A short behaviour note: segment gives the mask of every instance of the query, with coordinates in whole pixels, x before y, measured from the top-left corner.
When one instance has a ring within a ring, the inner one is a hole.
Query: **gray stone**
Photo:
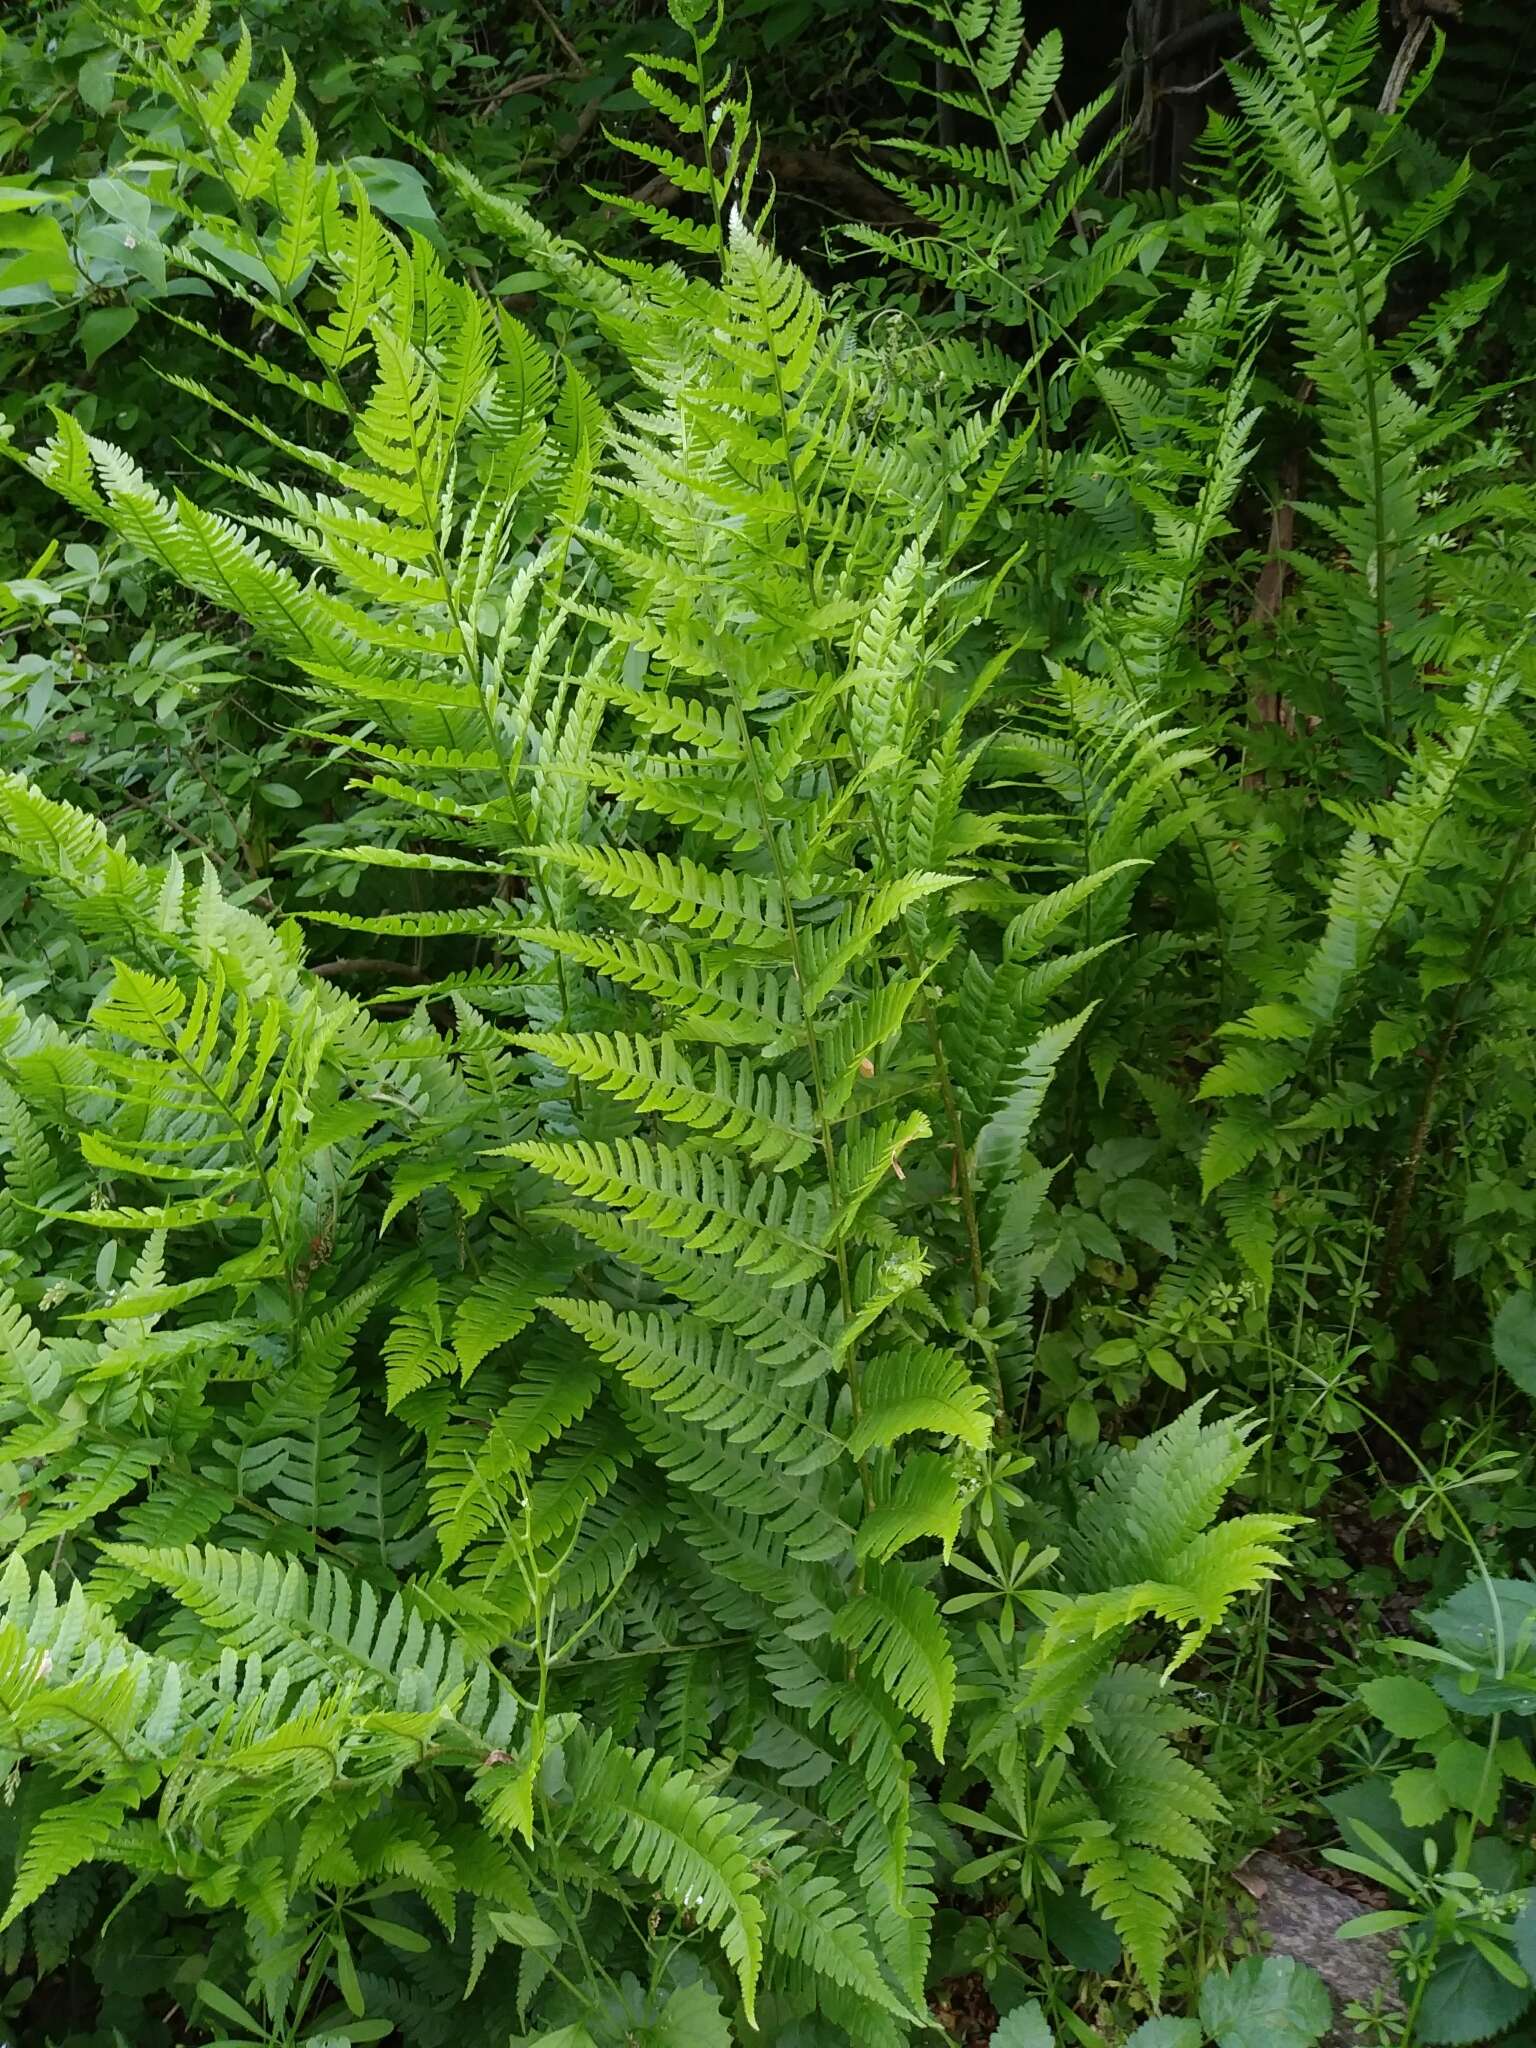
[[[1357,2001],[1368,2006],[1382,1992],[1390,2009],[1401,2009],[1388,1941],[1382,1937],[1340,1941],[1337,1928],[1370,1908],[1332,1885],[1266,1851],[1249,1858],[1236,1876],[1255,1901],[1258,1927],[1267,1950],[1312,1966],[1330,1988],[1338,2021],[1327,2048],[1352,2048],[1359,2036],[1341,2019],[1345,2005]]]

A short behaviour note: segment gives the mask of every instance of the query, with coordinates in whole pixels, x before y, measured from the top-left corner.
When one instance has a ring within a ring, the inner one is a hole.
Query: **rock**
[[[1236,1875],[1255,1901],[1258,1925],[1266,1950],[1310,1965],[1326,1983],[1333,1998],[1337,2022],[1324,2048],[1353,2048],[1360,2038],[1342,2017],[1345,2006],[1355,2001],[1368,2006],[1380,1996],[1387,2009],[1401,2010],[1389,1943],[1382,1937],[1340,1941],[1337,1928],[1365,1911],[1358,1899],[1265,1851],[1250,1858]]]

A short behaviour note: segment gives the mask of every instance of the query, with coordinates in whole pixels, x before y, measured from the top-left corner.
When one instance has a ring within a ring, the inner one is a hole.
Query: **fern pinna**
[[[1022,1631],[961,1630],[955,1543],[1018,1472],[1016,1359],[1044,1260],[1032,1248],[1053,1073],[1093,1043],[1100,969],[1154,860],[1209,817],[1179,779],[1202,759],[1146,704],[1148,629],[1099,689],[1062,665],[1037,676],[1065,722],[1035,721],[996,610],[1009,559],[995,501],[1022,458],[1015,389],[957,400],[946,355],[891,364],[769,242],[745,95],[709,77],[718,17],[674,0],[692,54],[644,66],[640,90],[700,150],[662,165],[696,212],[645,210],[680,262],[595,264],[449,162],[438,167],[490,231],[536,262],[618,396],[612,403],[318,157],[289,74],[247,115],[250,43],[202,83],[206,2],[183,28],[125,46],[146,85],[173,108],[188,197],[171,256],[284,337],[287,356],[198,330],[271,393],[239,422],[278,458],[263,475],[216,463],[208,500],[166,490],[69,416],[30,461],[36,476],[248,628],[291,675],[303,746],[349,763],[356,801],[345,826],[299,842],[308,927],[415,953],[371,1007],[308,971],[300,928],[233,904],[211,874],[140,864],[93,822],[15,778],[0,789],[5,854],[99,950],[100,995],[78,1031],[7,999],[0,1038],[12,1153],[4,1226],[21,1284],[2,1308],[6,1461],[29,1475],[0,1626],[0,1689],[22,1787],[10,1816],[9,1966],[96,1911],[102,1866],[122,1865],[211,1915],[206,2003],[223,2025],[493,2041],[535,2026],[576,2047],[631,2037],[902,2043],[924,2026],[935,1888],[969,1860],[968,1827],[1041,1829],[1033,1882],[1103,1916],[1156,2000],[1174,1921],[1223,1805],[1172,1740],[1189,1724],[1172,1685],[1128,1654],[1172,1637],[1187,1656],[1279,1564],[1283,1517],[1216,1518],[1251,1455],[1244,1427],[1199,1411],[1101,1461],[1091,1495],[1027,1509],[1038,1565]],[[1042,888],[1072,795],[1094,785],[1106,829]],[[1099,704],[1115,707],[1097,781],[1058,772]],[[1207,497],[1213,528],[1240,468],[1240,404]],[[1049,53],[1027,71],[1014,145],[1042,112]],[[217,412],[218,386],[175,375]]]

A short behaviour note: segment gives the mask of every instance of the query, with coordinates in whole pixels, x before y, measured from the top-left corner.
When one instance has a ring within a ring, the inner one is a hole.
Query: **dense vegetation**
[[[0,1524],[0,2010],[17,2044],[883,2048],[941,2037],[1013,2048],[1306,2048],[1336,2023],[1375,2048],[1536,2039],[1536,1626],[1535,957],[1536,503],[1529,481],[1525,88],[1499,82],[1518,22],[1482,0],[1466,25],[1301,0],[1181,22],[1139,60],[994,0],[532,8],[345,0],[92,9],[81,0],[0,41],[0,313],[8,487],[0,522]],[[1272,1844],[1350,1890],[1393,1967],[1346,2011],[1305,1964],[1265,1955],[1233,1872]]]

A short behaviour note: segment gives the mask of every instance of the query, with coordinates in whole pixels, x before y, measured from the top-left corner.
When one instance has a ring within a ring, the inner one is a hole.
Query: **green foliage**
[[[1489,1578],[1485,1572],[1424,1617],[1434,1644],[1411,1643],[1430,1675],[1393,1672],[1361,1685],[1360,1704],[1385,1733],[1368,1778],[1330,1802],[1345,1845],[1329,1851],[1331,1861],[1367,1877],[1395,1902],[1390,1908],[1358,1916],[1341,1931],[1347,1936],[1387,1935],[1393,1941],[1421,2040],[1431,2043],[1478,2040],[1503,2034],[1530,2006],[1529,1855],[1515,1820],[1536,1777],[1527,1723],[1536,1703],[1528,1678],[1531,1599],[1526,1584]]]
[[[1285,1956],[1246,1960],[1236,1964],[1229,1975],[1214,1975],[1206,1979],[1200,1995],[1200,2020],[1219,2048],[1257,2048],[1260,2043],[1286,2044],[1286,2048],[1307,2048],[1329,2030],[1332,2020],[1331,2000],[1317,1973]]]
[[[1423,1467],[1394,1410],[1475,1327],[1526,1392],[1531,1241],[1504,1217],[1529,1148],[1530,507],[1454,363],[1493,286],[1463,281],[1403,321],[1392,307],[1459,196],[1458,176],[1387,221],[1378,194],[1429,77],[1376,114],[1368,16],[1290,0],[1254,19],[1187,203],[1110,205],[1098,105],[1062,114],[1063,47],[1006,0],[904,12],[900,82],[932,76],[941,113],[869,165],[898,214],[852,234],[909,302],[910,334],[791,257],[732,22],[677,0],[635,76],[605,212],[559,211],[438,111],[481,51],[472,10],[419,9],[404,69],[365,107],[342,7],[302,25],[146,7],[96,27],[76,89],[116,137],[110,177],[29,171],[0,227],[82,362],[139,365],[151,305],[177,337],[155,368],[191,461],[90,402],[20,407],[13,473],[95,538],[27,559],[0,592],[11,706],[0,843],[15,930],[0,966],[0,1690],[6,1707],[1,1954],[39,2039],[444,2042],[902,2044],[974,1976],[1022,2048],[1098,2023],[1148,2048],[1316,2039],[1330,2019],[1321,1985],[1278,1958],[1200,1970],[1225,1869],[1271,1829],[1264,1736],[1277,1607],[1336,1578],[1317,1511],[1368,1423],[1419,1467],[1389,1513],[1460,1542],[1511,1467],[1490,1434]],[[1393,1827],[1445,1845],[1417,1858],[1358,1812],[1345,1863],[1399,1893],[1418,2039],[1448,2039],[1455,2000],[1524,2011],[1523,1865],[1474,1867],[1528,1775],[1529,1603],[1514,1557],[1430,1611],[1425,1680],[1381,1670],[1340,1711],[1414,1748],[1384,1796]],[[139,266],[91,278],[95,205],[129,229]],[[1255,541],[1266,488],[1301,538]],[[171,631],[123,626],[176,590]],[[81,2011],[64,1965],[87,1954],[96,1992]]]
[[[1155,2018],[1144,2022],[1127,2037],[1126,2048],[1201,2048],[1208,2041],[1218,2048],[1308,2048],[1328,2030],[1332,2020],[1331,2002],[1324,1982],[1307,1966],[1280,1956],[1242,1959],[1230,1972],[1215,1973],[1205,1978],[1199,1996],[1199,2019]],[[1006,2048],[1053,2048],[1055,2037],[1036,2000],[1006,2016],[992,2038]]]

